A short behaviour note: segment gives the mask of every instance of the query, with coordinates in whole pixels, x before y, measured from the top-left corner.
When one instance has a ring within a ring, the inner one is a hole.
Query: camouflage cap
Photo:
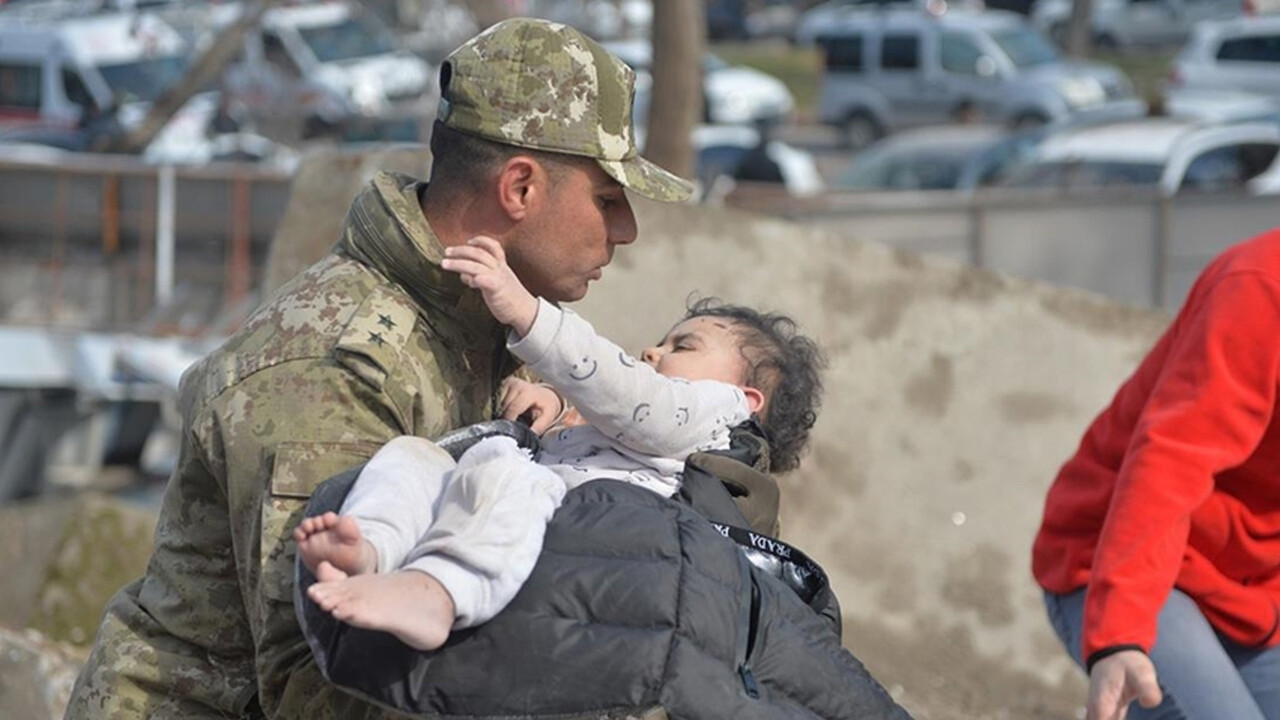
[[[633,70],[594,41],[568,25],[528,18],[515,18],[499,22],[462,45],[445,59],[440,72],[441,99],[438,119],[447,127],[501,143],[539,150],[594,158],[611,177],[635,192],[661,202],[685,202],[692,196],[692,184],[640,157],[635,146],[632,113],[635,79]]]

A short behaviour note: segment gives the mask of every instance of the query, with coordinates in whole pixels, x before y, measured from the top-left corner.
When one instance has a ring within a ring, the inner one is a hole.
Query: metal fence
[[[120,329],[150,318],[158,331],[182,330],[182,325],[201,324],[220,309],[244,304],[258,284],[268,245],[288,200],[290,176],[281,171],[246,163],[220,163],[197,167],[154,166],[129,157],[73,155],[49,163],[0,157],[0,321],[104,329]]]
[[[199,332],[220,315],[252,303],[272,236],[287,204],[291,175],[255,164],[223,163],[197,167],[157,167],[129,157],[71,156],[56,163],[0,158],[0,322],[113,330],[140,328],[157,332]],[[1130,304],[1176,309],[1203,265],[1228,245],[1280,224],[1280,200],[1238,195],[1198,195],[1163,198],[1153,193],[1117,192],[1083,195],[995,191],[970,195],[955,193],[834,193],[814,198],[793,198],[759,185],[741,184],[725,200],[730,205],[830,228],[845,236],[938,255],[1016,276],[1091,290]]]
[[[835,193],[815,198],[789,198],[757,186],[739,186],[726,200],[731,205],[827,227],[845,236],[942,256],[1019,277],[1087,289],[1130,304],[1177,309],[1200,270],[1226,246],[1280,225],[1280,198],[1230,194],[1190,195],[1166,198],[1152,192],[1102,191],[1086,195],[1019,191],[991,191],[972,195],[948,192],[906,193]]]

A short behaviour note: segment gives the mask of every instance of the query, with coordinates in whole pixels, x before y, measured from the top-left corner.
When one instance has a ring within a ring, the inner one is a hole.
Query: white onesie
[[[355,518],[363,534],[378,552],[380,572],[409,568],[431,573],[449,590],[458,613],[454,628],[476,626],[497,614],[513,598],[536,563],[546,525],[568,490],[592,479],[610,478],[636,484],[668,497],[677,492],[685,459],[694,452],[729,447],[729,429],[750,418],[745,393],[735,385],[709,380],[691,381],[663,376],[601,336],[579,315],[540,300],[537,318],[525,338],[509,343],[509,350],[558,390],[589,424],[555,429],[543,436],[536,464],[508,438],[486,439],[469,450],[458,464],[427,439],[399,437],[380,449],[362,471],[340,512]]]

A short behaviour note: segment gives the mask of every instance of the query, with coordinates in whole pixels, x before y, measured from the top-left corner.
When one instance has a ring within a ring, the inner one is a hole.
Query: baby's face
[[[715,380],[738,386],[743,386],[748,366],[742,352],[739,337],[732,321],[722,317],[702,316],[687,319],[675,326],[657,346],[646,349],[641,355],[641,359],[662,375],[689,380]]]

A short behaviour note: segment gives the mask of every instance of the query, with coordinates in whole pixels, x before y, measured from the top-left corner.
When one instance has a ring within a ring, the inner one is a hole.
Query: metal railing
[[[1085,194],[996,189],[972,194],[954,192],[872,193],[835,192],[813,198],[794,198],[760,185],[742,184],[725,200],[728,205],[829,228],[843,236],[936,255],[1015,276],[1093,291],[1127,303],[1174,310],[1180,305],[1196,275],[1215,256],[1230,245],[1280,225],[1280,198],[1229,193],[1180,195],[1170,199],[1153,192],[1107,189]]]
[[[249,163],[218,163],[197,167],[154,166],[131,157],[71,154],[49,161],[0,157],[0,317],[3,321],[111,329],[131,327],[147,318],[161,325],[199,325],[209,318],[192,321],[192,313],[205,315],[246,303],[257,283],[270,241],[287,202],[291,176],[278,170]],[[160,316],[167,310],[174,314],[167,320]]]

